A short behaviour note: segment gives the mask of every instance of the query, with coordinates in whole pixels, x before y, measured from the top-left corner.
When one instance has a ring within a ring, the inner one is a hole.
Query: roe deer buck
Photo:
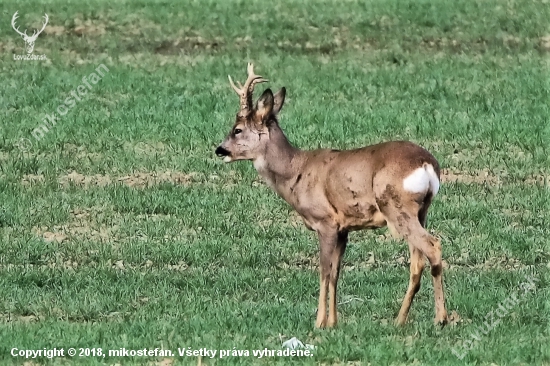
[[[292,146],[279,126],[277,116],[283,106],[286,90],[282,89],[274,95],[270,89],[265,90],[254,107],[252,97],[254,84],[268,81],[253,73],[253,64],[248,64],[248,77],[244,85],[237,88],[229,75],[230,84],[240,97],[240,110],[237,114],[235,124],[224,141],[214,152],[226,162],[241,160],[252,160],[255,168],[269,186],[273,189],[301,215],[307,228],[316,232],[320,243],[320,292],[315,327],[333,327],[337,324],[336,295],[341,259],[346,247],[350,231],[388,226],[393,234],[407,240],[410,252],[410,282],[396,321],[399,326],[405,323],[414,297],[419,290],[425,255],[430,263],[435,295],[435,323],[444,325],[447,321],[442,280],[441,246],[439,240],[425,230],[428,209],[439,188],[439,163],[430,153],[418,145],[404,141],[393,141],[346,151],[326,149],[303,151]],[[327,319],[327,290],[330,301]]]

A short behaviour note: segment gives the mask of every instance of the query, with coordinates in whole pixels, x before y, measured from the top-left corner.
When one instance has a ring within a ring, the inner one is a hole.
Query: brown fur
[[[408,242],[411,255],[411,273],[409,286],[396,322],[401,325],[405,323],[413,298],[420,287],[421,274],[424,267],[424,255],[430,261],[434,285],[436,314],[435,322],[443,324],[447,321],[442,282],[441,246],[438,239],[429,234],[424,228],[428,209],[434,194],[431,190],[418,193],[406,192],[402,181],[417,169],[430,164],[439,178],[439,163],[429,152],[414,143],[403,141],[393,141],[351,150],[342,151],[326,149],[309,151],[302,151],[291,145],[280,128],[276,116],[284,102],[285,92],[284,88],[274,96],[269,88],[261,96],[255,108],[251,106],[239,112],[233,129],[216,151],[218,155],[226,156],[226,161],[252,160],[255,167],[270,187],[274,190],[299,213],[307,227],[318,234],[320,245],[320,280],[321,286],[316,324],[317,327],[333,326],[337,324],[336,290],[342,256],[345,250],[350,231],[388,226],[394,235],[404,238]],[[327,318],[327,294],[330,300]]]

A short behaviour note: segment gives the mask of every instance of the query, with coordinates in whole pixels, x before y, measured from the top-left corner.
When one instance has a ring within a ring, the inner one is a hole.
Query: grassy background
[[[244,1],[150,1],[5,1],[0,9],[0,106],[0,363],[22,364],[25,360],[10,357],[10,349],[101,347],[107,349],[176,348],[245,349],[279,349],[282,341],[294,336],[318,347],[312,358],[236,358],[202,360],[206,364],[479,364],[550,364],[549,335],[550,227],[549,177],[550,5],[545,1]],[[318,286],[316,238],[296,219],[289,206],[262,184],[250,163],[222,164],[212,153],[230,128],[239,102],[227,83],[227,73],[242,80],[248,60],[255,63],[257,72],[267,77],[273,90],[286,85],[289,94],[280,122],[291,141],[302,148],[349,148],[391,139],[410,139],[428,148],[458,181],[444,184],[430,212],[429,228],[441,237],[447,268],[444,274],[448,309],[461,317],[456,325],[439,329],[433,326],[433,291],[427,270],[406,326],[398,329],[392,325],[408,283],[407,246],[387,238],[384,230],[354,233],[347,251],[339,291],[342,300],[340,325],[334,330],[313,329]],[[538,277],[537,287],[460,361],[454,354],[497,306],[517,290],[527,274]],[[38,142],[30,134],[100,63],[110,68],[105,77]],[[14,11],[19,10],[21,29],[38,27],[45,11],[51,20],[36,42],[35,54],[47,54],[48,62],[13,61],[13,54],[23,54],[25,45],[9,25]],[[96,358],[33,359],[34,364],[197,364],[196,358]],[[31,146],[21,149],[21,139],[29,139]]]

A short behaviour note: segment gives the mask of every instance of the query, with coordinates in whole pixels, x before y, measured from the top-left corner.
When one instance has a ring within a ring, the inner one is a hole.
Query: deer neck
[[[270,127],[267,136],[262,134],[260,138],[267,138],[269,140],[263,153],[257,158],[253,160],[254,167],[270,187],[285,198],[287,182],[299,174],[304,160],[302,151],[292,146],[278,125],[275,124]]]

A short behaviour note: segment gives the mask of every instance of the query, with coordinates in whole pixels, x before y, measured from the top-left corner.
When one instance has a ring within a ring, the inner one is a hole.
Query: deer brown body
[[[344,151],[326,149],[309,151],[303,151],[292,146],[280,128],[276,117],[283,105],[286,92],[284,88],[274,95],[268,88],[259,99],[256,106],[252,106],[252,91],[255,83],[267,81],[253,73],[252,65],[248,64],[249,77],[243,88],[237,88],[230,79],[232,85],[241,98],[241,108],[233,128],[223,143],[215,151],[227,162],[238,160],[252,160],[255,168],[269,186],[273,189],[300,214],[306,226],[317,233],[320,244],[320,291],[316,327],[334,326],[337,322],[336,292],[341,260],[345,250],[350,231],[388,226],[393,234],[408,241],[411,256],[409,286],[396,321],[400,325],[405,323],[414,296],[419,289],[425,256],[429,259],[434,285],[436,314],[435,323],[445,324],[447,319],[443,294],[441,247],[439,240],[425,230],[427,212],[432,200],[439,188],[439,163],[429,152],[414,143],[403,141],[395,141]],[[327,318],[327,295],[330,300]]]

